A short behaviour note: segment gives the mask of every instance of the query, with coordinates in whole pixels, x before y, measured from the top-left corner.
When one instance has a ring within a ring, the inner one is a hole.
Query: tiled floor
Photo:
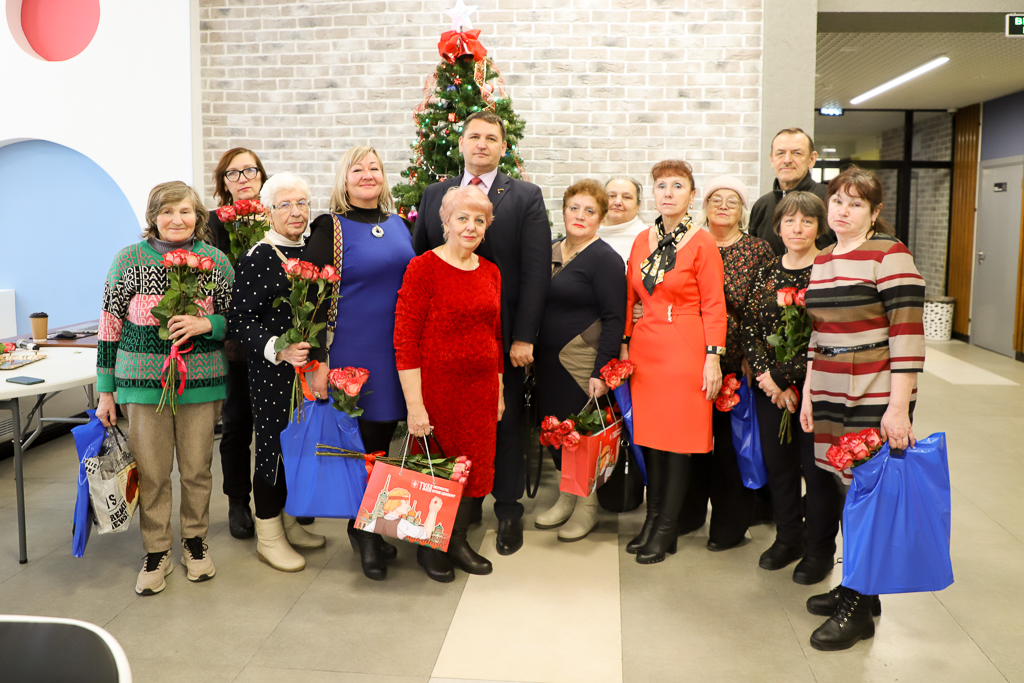
[[[524,550],[505,558],[493,551],[494,517],[489,513],[470,537],[495,564],[495,574],[437,585],[422,574],[411,547],[402,547],[385,583],[365,580],[344,534],[344,521],[318,520],[315,528],[329,537],[327,549],[308,552],[305,572],[282,574],[257,561],[253,541],[236,541],[226,531],[226,498],[215,493],[209,543],[219,571],[214,581],[191,585],[178,565],[161,595],[141,599],[132,591],[142,555],[137,523],[127,534],[92,537],[84,559],[71,557],[70,524],[77,464],[70,436],[33,449],[25,456],[30,564],[19,565],[12,461],[0,462],[0,612],[63,616],[91,621],[108,629],[125,647],[137,681],[272,683],[446,683],[482,681],[645,683],[649,681],[775,681],[1024,682],[1024,447],[1024,365],[958,342],[931,344],[914,427],[919,436],[945,430],[949,436],[953,513],[952,554],[956,583],[941,593],[885,596],[875,638],[840,654],[811,650],[807,636],[822,620],[806,613],[803,600],[827,586],[807,587],[793,583],[787,570],[771,573],[756,568],[758,556],[772,542],[772,527],[753,527],[750,541],[732,551],[715,554],[704,549],[705,529],[680,539],[679,552],[660,565],[640,566],[622,548],[643,520],[641,510],[622,515],[602,514],[598,530],[580,544],[559,544],[553,532],[534,531],[531,519],[555,500],[557,482],[550,474],[536,500],[526,501],[528,528]]]

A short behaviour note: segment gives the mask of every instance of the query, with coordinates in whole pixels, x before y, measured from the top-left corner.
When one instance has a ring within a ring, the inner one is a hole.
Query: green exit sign
[[[1024,36],[1024,14],[1006,14],[1006,36]]]

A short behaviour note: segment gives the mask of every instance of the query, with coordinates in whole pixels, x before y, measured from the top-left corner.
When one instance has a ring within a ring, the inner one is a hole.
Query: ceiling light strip
[[[949,57],[943,56],[935,59],[902,75],[850,100],[850,104],[857,105],[877,95],[887,91],[934,69],[944,64],[949,61]]]

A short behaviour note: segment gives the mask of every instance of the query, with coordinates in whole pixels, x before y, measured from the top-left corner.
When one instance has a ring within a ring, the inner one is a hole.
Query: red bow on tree
[[[454,64],[459,56],[470,54],[475,61],[480,61],[486,56],[487,52],[483,45],[477,40],[481,30],[471,30],[466,32],[448,31],[442,34],[438,47],[439,53],[447,62]]]

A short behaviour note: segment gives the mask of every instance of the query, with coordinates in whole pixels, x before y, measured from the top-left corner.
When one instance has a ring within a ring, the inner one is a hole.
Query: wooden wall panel
[[[973,280],[975,218],[979,167],[979,148],[981,117],[981,104],[976,104],[959,110],[955,118],[955,145],[953,177],[953,190],[948,260],[947,295],[956,299],[952,331],[961,335],[969,335],[970,305]]]

